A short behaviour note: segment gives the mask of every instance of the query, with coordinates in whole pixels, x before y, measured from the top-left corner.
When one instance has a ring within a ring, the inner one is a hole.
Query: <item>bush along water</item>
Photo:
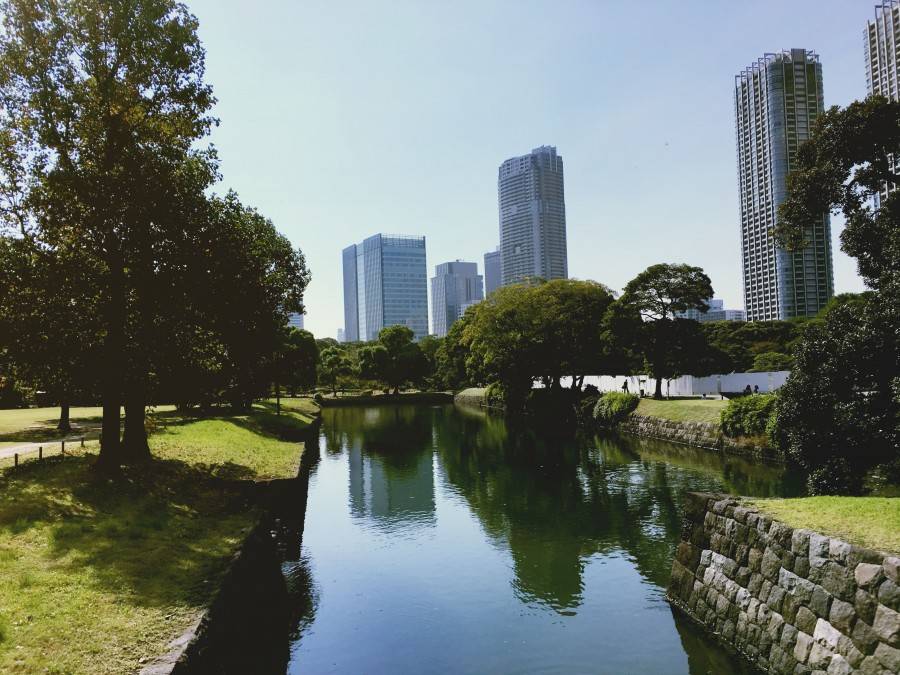
[[[723,433],[727,436],[734,438],[744,436],[759,436],[765,434],[772,424],[772,420],[775,414],[776,398],[775,394],[755,394],[731,399],[726,407],[722,412],[720,420]]]
[[[616,427],[629,416],[638,407],[639,399],[637,395],[621,392],[607,392],[597,399],[593,411],[594,424],[599,428],[608,430]]]

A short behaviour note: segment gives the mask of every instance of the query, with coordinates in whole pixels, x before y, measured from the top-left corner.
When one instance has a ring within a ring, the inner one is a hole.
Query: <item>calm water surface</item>
[[[289,673],[745,673],[741,665],[670,608],[663,598],[680,529],[682,497],[689,490],[721,490],[748,495],[784,495],[797,493],[797,482],[777,468],[723,459],[707,451],[629,437],[543,441],[474,410],[444,406],[325,409],[318,464],[312,470],[300,560],[286,563],[286,573],[299,602]]]

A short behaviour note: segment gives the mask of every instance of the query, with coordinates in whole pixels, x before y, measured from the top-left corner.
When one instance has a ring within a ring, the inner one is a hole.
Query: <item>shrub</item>
[[[627,418],[629,414],[635,410],[639,402],[639,397],[633,394],[621,392],[607,392],[598,399],[594,407],[593,418],[598,427],[605,429],[612,429]]]
[[[313,397],[313,400],[317,403],[321,404],[323,400],[323,396],[320,392],[316,392]]]
[[[863,476],[846,458],[836,456],[828,459],[821,465],[810,472],[807,479],[807,489],[810,495],[848,495],[855,496],[863,494],[864,490]]]
[[[591,397],[595,399],[600,395],[599,389],[595,385],[591,384],[586,384],[583,389],[583,396],[587,397]]]
[[[793,358],[789,355],[774,351],[768,351],[756,355],[754,359],[752,368],[747,372],[762,372],[791,370],[793,367]]]
[[[505,403],[506,399],[503,387],[500,383],[495,382],[487,386],[485,393],[485,402],[487,406],[492,407],[501,408],[505,407]]]
[[[588,395],[581,399],[577,406],[578,418],[579,423],[584,426],[593,426],[594,419],[593,414],[596,404],[600,397],[597,395]]]
[[[729,437],[750,436],[765,434],[775,411],[776,396],[772,394],[756,394],[730,400],[726,408],[722,411],[720,420],[723,432]]]

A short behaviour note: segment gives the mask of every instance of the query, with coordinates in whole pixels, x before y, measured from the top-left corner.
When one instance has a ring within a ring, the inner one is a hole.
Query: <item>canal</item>
[[[448,406],[327,408],[309,485],[307,514],[299,559],[284,565],[297,606],[289,673],[741,673],[750,672],[670,607],[663,596],[680,530],[683,493],[690,490],[719,491],[755,496],[796,495],[800,482],[779,468],[718,456],[712,452],[632,437],[543,440],[476,410]]]

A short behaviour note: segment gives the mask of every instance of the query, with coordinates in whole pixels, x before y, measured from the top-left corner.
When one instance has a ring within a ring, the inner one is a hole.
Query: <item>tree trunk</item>
[[[657,376],[656,381],[654,399],[662,399],[662,391],[661,386],[662,378]]]
[[[67,433],[71,432],[70,415],[70,406],[67,400],[60,403],[60,416],[57,428],[60,432]]]
[[[113,254],[108,257],[110,281],[109,292],[104,309],[104,318],[106,333],[103,347],[104,365],[101,391],[102,391],[103,412],[100,450],[97,466],[105,470],[116,470],[121,464],[123,451],[120,435],[120,414],[122,395],[124,357],[125,295],[124,265],[120,258]]]
[[[125,426],[123,440],[123,458],[126,463],[132,464],[147,461],[151,459],[146,430],[146,402],[142,387],[135,385],[130,389],[125,402]]]

